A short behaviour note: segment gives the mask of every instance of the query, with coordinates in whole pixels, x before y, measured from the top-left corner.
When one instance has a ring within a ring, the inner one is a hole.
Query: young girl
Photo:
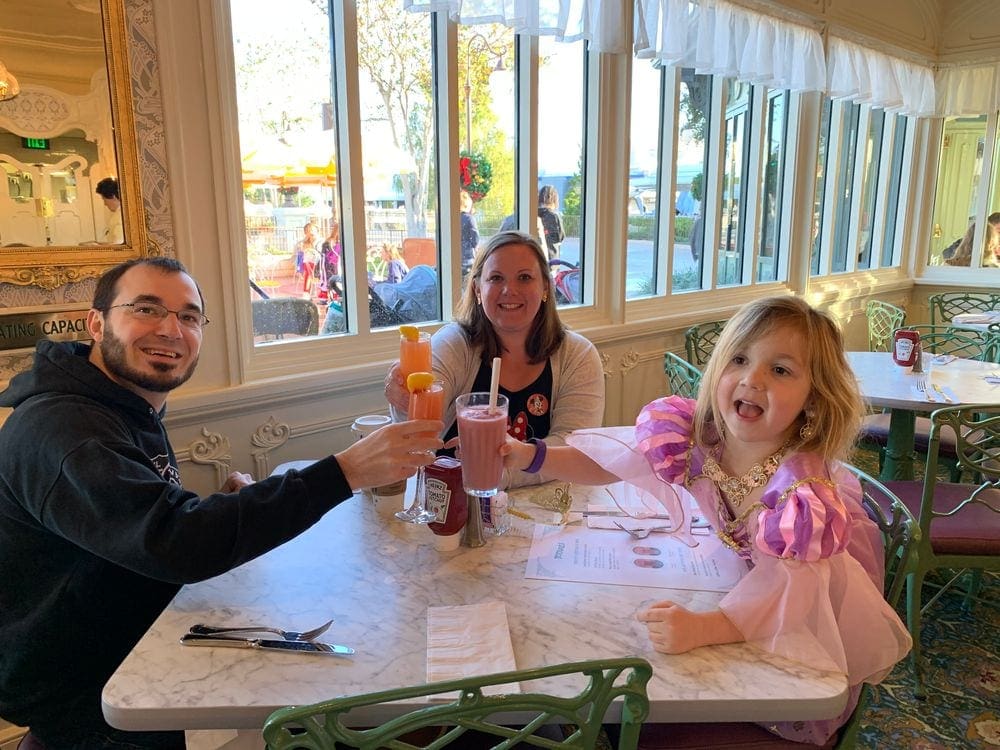
[[[656,496],[675,520],[685,518],[687,489],[722,541],[747,561],[749,571],[713,612],[695,612],[670,601],[661,601],[636,615],[647,627],[655,649],[665,653],[681,653],[703,645],[745,641],[814,667],[847,674],[853,692],[844,713],[834,720],[764,724],[768,730],[795,741],[825,744],[854,709],[862,682],[878,683],[912,646],[906,629],[882,597],[883,551],[880,533],[862,507],[859,482],[842,465],[860,424],[861,402],[854,377],[844,357],[841,335],[832,319],[795,296],[762,299],[745,305],[724,328],[705,373],[697,402],[674,396],[656,400],[642,409],[632,434],[623,435],[621,427],[570,434],[566,446],[547,449],[511,441],[507,463],[511,468],[538,470],[540,453],[546,474],[581,483],[600,484],[624,480]]]

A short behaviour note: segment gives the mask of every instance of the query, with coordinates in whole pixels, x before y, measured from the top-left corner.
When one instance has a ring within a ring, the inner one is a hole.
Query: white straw
[[[492,367],[490,391],[489,402],[489,413],[492,414],[496,412],[498,397],[499,381],[500,377],[501,361],[501,357],[495,357],[492,361]]]

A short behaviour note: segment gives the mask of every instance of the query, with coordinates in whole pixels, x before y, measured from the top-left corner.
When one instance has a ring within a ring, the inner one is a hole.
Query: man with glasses
[[[21,747],[57,749],[68,748],[184,747],[183,733],[129,733],[110,728],[101,716],[100,693],[105,682],[183,584],[213,577],[260,555],[306,530],[356,489],[402,479],[433,458],[443,424],[426,420],[393,424],[306,469],[254,483],[249,475],[233,472],[219,492],[202,498],[181,488],[177,465],[162,420],[168,393],[190,379],[197,363],[207,320],[201,290],[179,262],[166,258],[144,258],[119,265],[100,278],[86,323],[94,344],[39,342],[32,369],[14,377],[0,397],[0,406],[14,407],[0,434],[0,717],[32,729]]]

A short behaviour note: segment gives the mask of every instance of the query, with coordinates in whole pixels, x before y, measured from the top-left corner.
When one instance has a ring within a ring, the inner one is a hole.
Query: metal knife
[[[344,656],[355,654],[355,649],[341,645],[312,641],[291,641],[251,638],[241,638],[216,635],[217,636],[187,633],[179,640],[183,645],[221,647],[287,651],[325,655]]]
[[[584,517],[594,516],[597,517],[626,517],[627,514],[619,510],[609,510],[605,511],[570,511],[571,513],[578,512]],[[668,519],[671,517],[667,514],[651,514],[640,516],[628,516],[639,520],[656,519]]]

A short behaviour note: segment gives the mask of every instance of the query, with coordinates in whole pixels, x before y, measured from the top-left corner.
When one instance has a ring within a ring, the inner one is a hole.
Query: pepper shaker
[[[923,373],[923,360],[922,343],[918,340],[916,344],[916,351],[911,372],[916,373]]]
[[[467,519],[463,534],[462,545],[470,547],[480,547],[486,544],[480,507],[479,498],[474,496],[468,496],[468,508]]]

